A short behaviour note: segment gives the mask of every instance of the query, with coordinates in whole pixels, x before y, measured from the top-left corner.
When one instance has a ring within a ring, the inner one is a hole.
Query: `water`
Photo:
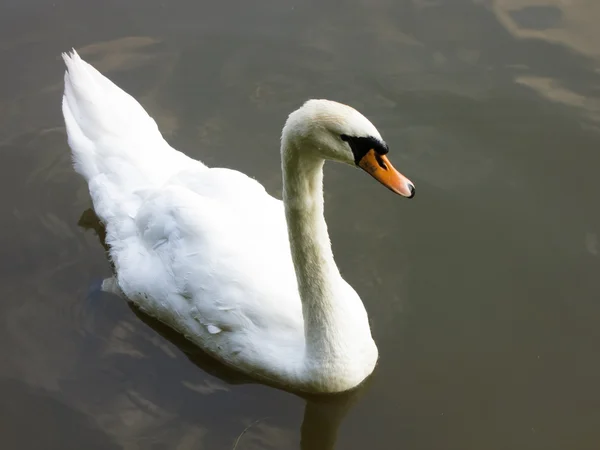
[[[600,3],[591,1],[529,0],[356,0],[343,2],[277,1],[232,2],[133,0],[122,2],[0,0],[0,185],[1,223],[0,286],[0,446],[7,449],[232,449],[285,449],[416,449],[595,449],[600,438],[600,340],[598,170],[600,163]],[[355,396],[327,400],[307,399],[246,381],[209,361],[176,336],[133,312],[125,303],[107,295],[88,295],[89,286],[111,270],[88,216],[80,217],[91,206],[84,183],[72,172],[60,110],[63,66],[58,54],[72,47],[142,102],[172,145],[209,164],[236,168],[257,178],[276,196],[281,191],[277,140],[286,115],[308,97],[323,97],[349,103],[362,111],[377,125],[391,147],[390,159],[417,184],[418,195],[410,202],[392,195],[363,173],[331,164],[326,169],[326,212],[338,265],[366,303],[382,359],[371,381]]]

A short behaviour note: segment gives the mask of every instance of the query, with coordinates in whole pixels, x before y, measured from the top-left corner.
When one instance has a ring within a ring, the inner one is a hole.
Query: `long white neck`
[[[282,143],[283,196],[291,250],[303,309],[305,340],[305,363],[307,370],[326,375],[323,370],[350,372],[344,376],[356,376],[370,365],[375,363],[377,351],[371,337],[367,316],[363,305],[358,296],[343,280],[335,263],[324,215],[323,182],[323,170],[324,160],[311,152],[301,151],[285,138]]]

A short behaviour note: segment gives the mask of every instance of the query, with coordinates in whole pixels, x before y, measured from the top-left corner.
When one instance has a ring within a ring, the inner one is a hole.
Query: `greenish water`
[[[322,449],[380,449],[595,449],[600,439],[600,282],[598,194],[600,190],[600,2],[578,0],[427,0],[271,1],[235,2],[132,0],[124,2],[0,0],[0,293],[0,447],[8,449],[232,449],[265,449]],[[395,197],[363,173],[331,164],[326,169],[326,213],[338,265],[365,302],[382,358],[370,383],[355,397],[316,401],[247,382],[213,364],[176,336],[135,314],[123,301],[107,295],[88,296],[90,283],[111,273],[97,234],[78,223],[90,203],[85,185],[72,170],[60,109],[63,68],[59,53],[71,47],[142,102],[173,146],[209,164],[236,168],[257,178],[276,196],[280,190],[278,139],[286,115],[307,98],[322,97],[349,103],[373,120],[390,146],[390,159],[419,189],[411,202]]]

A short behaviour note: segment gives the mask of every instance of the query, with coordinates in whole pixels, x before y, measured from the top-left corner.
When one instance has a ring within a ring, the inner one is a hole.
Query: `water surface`
[[[10,449],[231,449],[240,435],[237,449],[299,449],[358,449],[595,449],[600,439],[600,277],[600,217],[598,205],[600,153],[600,2],[577,0],[425,0],[273,1],[233,2],[133,0],[118,2],[0,0],[0,240],[0,447]],[[376,124],[391,147],[390,159],[417,184],[418,195],[410,202],[397,198],[359,171],[330,164],[326,169],[326,212],[338,265],[366,303],[382,359],[370,383],[357,396],[323,403],[244,381],[215,367],[183,341],[135,314],[123,301],[107,295],[88,295],[90,283],[111,273],[96,232],[79,219],[90,206],[86,186],[72,170],[60,108],[63,67],[59,54],[71,47],[142,102],[173,146],[209,164],[236,168],[260,180],[274,196],[280,193],[278,138],[287,114],[308,98],[323,97],[355,105]]]

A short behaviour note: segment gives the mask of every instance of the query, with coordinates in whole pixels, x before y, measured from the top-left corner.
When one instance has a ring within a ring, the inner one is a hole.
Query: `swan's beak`
[[[382,184],[394,192],[405,197],[410,198],[414,197],[415,193],[415,188],[413,183],[407,178],[395,169],[385,155],[381,155],[375,152],[372,148],[363,157],[358,163],[359,167],[371,175]]]

